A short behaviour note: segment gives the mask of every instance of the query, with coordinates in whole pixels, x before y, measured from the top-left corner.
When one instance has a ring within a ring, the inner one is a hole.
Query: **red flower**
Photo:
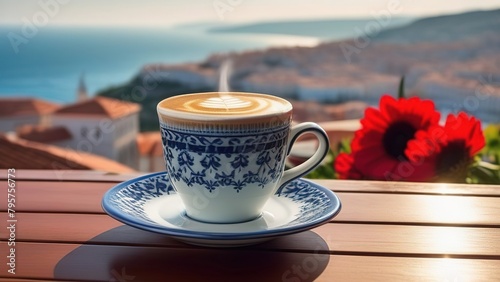
[[[473,161],[474,155],[480,151],[485,145],[485,139],[481,127],[480,121],[473,117],[468,117],[466,113],[461,112],[458,116],[448,115],[444,129],[444,141],[442,146],[436,157],[436,173],[440,179],[448,181],[458,181],[463,182],[467,174],[468,168]]]
[[[467,175],[469,166],[473,161],[473,156],[485,146],[485,139],[481,129],[480,121],[473,117],[469,118],[466,114],[462,112],[458,116],[448,115],[446,122],[444,127],[437,126],[427,131],[416,134],[415,139],[410,141],[408,145],[409,159],[415,163],[425,158],[435,161],[436,165],[434,173],[439,180],[449,182],[463,182]]]
[[[466,179],[470,165],[474,162],[474,157],[485,145],[485,138],[482,132],[480,121],[463,113],[456,115],[449,115],[444,126],[438,124],[439,114],[435,109],[433,102],[415,98],[397,100],[385,94],[381,99],[379,109],[370,108],[365,111],[365,115],[361,122],[362,128],[356,132],[351,145],[352,154],[342,153],[336,158],[334,165],[335,170],[341,179],[403,180],[414,181],[423,181],[438,180],[462,182]]]
[[[372,108],[366,109],[364,117],[361,121],[362,129],[357,131],[351,145],[352,149],[353,168],[365,178],[377,180],[398,180],[425,181],[431,179],[434,173],[435,163],[434,158],[424,158],[417,162],[412,161],[409,157],[413,154],[408,149],[408,142],[414,139],[420,131],[426,131],[438,124],[440,116],[436,110],[432,101],[421,100],[417,97],[396,100],[385,94],[381,99],[379,110]],[[433,152],[424,152],[424,155],[431,155]]]
[[[334,167],[339,179],[362,179],[362,175],[353,167],[354,160],[352,156],[352,155],[345,153],[340,153],[335,160],[334,165]]]

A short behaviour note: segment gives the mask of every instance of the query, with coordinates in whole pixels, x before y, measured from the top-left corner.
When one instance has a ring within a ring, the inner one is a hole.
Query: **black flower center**
[[[395,158],[403,157],[403,158],[407,159],[404,153],[408,141],[414,138],[416,130],[409,122],[400,121],[391,124],[387,129],[384,135],[382,140],[385,151],[391,156]]]
[[[437,159],[436,168],[437,175],[444,175],[452,173],[456,170],[462,170],[460,169],[463,165],[467,166],[470,158],[468,150],[466,145],[465,140],[456,140],[447,144],[442,150],[439,154]]]

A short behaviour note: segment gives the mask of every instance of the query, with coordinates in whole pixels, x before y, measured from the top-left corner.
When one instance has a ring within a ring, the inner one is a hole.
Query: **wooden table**
[[[197,247],[178,242],[170,237],[140,230],[124,225],[105,214],[101,207],[101,199],[104,193],[117,183],[139,175],[107,175],[99,172],[71,171],[33,171],[19,170],[15,172],[15,222],[9,222],[7,206],[8,183],[6,170],[2,170],[0,196],[1,220],[0,281],[241,281],[439,281],[443,282],[482,281],[500,281],[500,186],[471,186],[465,185],[323,180],[316,182],[335,191],[342,201],[343,209],[332,222],[305,232],[281,237],[259,245],[241,248],[218,249]],[[9,266],[11,251],[15,254],[15,274],[8,272]],[[13,223],[16,230],[8,229]]]

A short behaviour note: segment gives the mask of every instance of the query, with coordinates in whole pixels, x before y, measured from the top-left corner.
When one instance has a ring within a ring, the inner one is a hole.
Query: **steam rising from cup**
[[[232,71],[232,61],[229,59],[227,59],[222,62],[220,70],[219,85],[218,93],[219,92],[228,92],[230,91],[229,86],[229,79],[231,75]],[[224,94],[221,94],[221,98],[222,96]]]
[[[232,61],[229,59],[227,59],[222,62],[220,69],[219,83],[219,87],[218,91],[219,93],[220,99],[215,104],[223,104],[227,111],[230,108],[235,106],[230,104],[236,99],[227,93],[230,91],[229,86],[229,79],[231,75],[232,69]]]

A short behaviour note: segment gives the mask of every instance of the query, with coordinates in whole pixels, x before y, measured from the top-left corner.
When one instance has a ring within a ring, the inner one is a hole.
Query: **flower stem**
[[[404,74],[401,78],[399,85],[398,94],[398,98],[405,98],[404,87],[405,78]]]

